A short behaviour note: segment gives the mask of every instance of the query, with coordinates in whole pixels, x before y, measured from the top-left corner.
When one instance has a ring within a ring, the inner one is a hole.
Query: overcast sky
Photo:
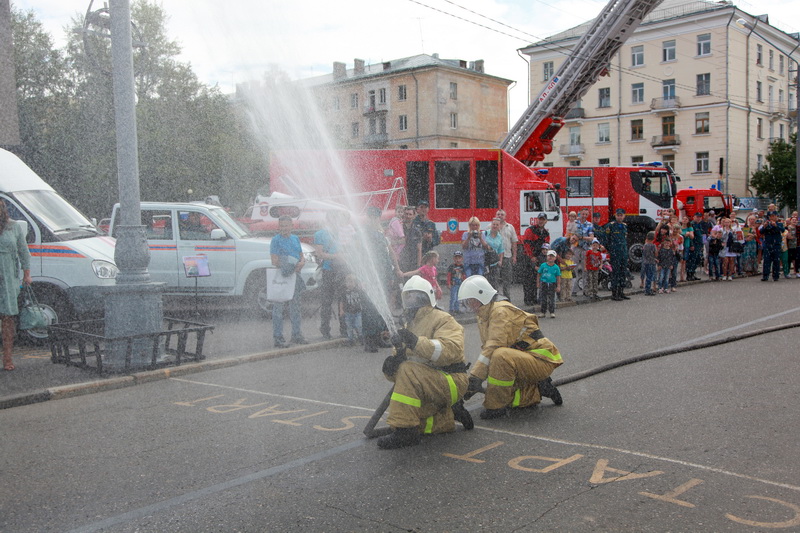
[[[180,59],[189,63],[202,81],[210,85],[218,84],[225,92],[232,92],[235,83],[260,78],[273,64],[287,71],[293,79],[331,73],[333,61],[343,61],[351,69],[354,57],[373,63],[425,53],[439,53],[442,58],[470,60],[484,59],[486,73],[518,82],[511,91],[511,124],[515,122],[527,105],[527,64],[517,53],[518,48],[593,18],[608,0],[346,0],[336,2],[326,0],[160,0],[168,16],[168,34],[184,48]],[[17,8],[33,11],[59,45],[64,43],[64,28],[73,16],[87,10],[91,0],[11,0]],[[795,0],[744,0],[735,2],[739,8],[753,15],[770,14],[770,23],[787,32],[800,31],[800,11]],[[95,0],[92,10],[102,7],[102,0]]]

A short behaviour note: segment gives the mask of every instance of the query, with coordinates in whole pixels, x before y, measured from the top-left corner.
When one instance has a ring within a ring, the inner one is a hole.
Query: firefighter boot
[[[550,377],[549,377],[537,383],[539,390],[542,397],[550,398],[554,403],[556,405],[563,405],[563,400],[558,389],[554,386]]]
[[[620,287],[613,287],[612,290],[612,295],[611,299],[615,301],[621,301],[622,297],[620,295],[620,291],[621,293]]]
[[[413,446],[419,444],[421,439],[421,436],[417,427],[410,428],[396,428],[392,433],[377,440],[378,447],[382,449],[394,449]]]
[[[508,407],[504,407],[499,409],[483,409],[480,414],[480,418],[485,420],[501,418],[506,416],[508,411]]]
[[[463,400],[459,400],[458,402],[451,407],[455,420],[462,424],[465,430],[471,430],[475,427],[471,416],[469,412],[465,409]]]
[[[618,292],[620,299],[625,300],[630,300],[630,297],[624,294],[624,286],[620,286],[619,288],[619,292]]]
[[[479,378],[474,376],[470,376],[468,383],[468,388],[463,398],[464,402],[468,400],[473,396],[478,393],[484,393],[482,386],[482,380]]]

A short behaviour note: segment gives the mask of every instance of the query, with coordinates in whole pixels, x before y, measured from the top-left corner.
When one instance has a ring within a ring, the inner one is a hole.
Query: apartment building
[[[724,191],[745,197],[756,193],[749,186],[749,177],[764,164],[772,141],[779,138],[787,140],[797,121],[796,105],[798,34],[788,34],[770,25],[768,15],[752,16],[731,3],[694,0],[665,0],[648,16],[611,61],[609,75],[598,80],[568,114],[566,124],[554,141],[555,149],[543,163],[558,166],[627,165],[638,162],[662,161],[671,164],[682,179],[681,187],[719,187]],[[530,59],[530,98],[536,98],[589,25],[591,21],[521,49]],[[737,24],[738,19],[744,19],[753,29]]]
[[[428,55],[424,54],[370,65],[357,58],[351,70],[343,62],[334,62],[332,74],[301,80],[313,92],[337,145],[349,149],[481,148],[495,146],[508,130],[508,89],[513,81],[485,74],[483,60],[469,61],[439,58],[438,54]]]

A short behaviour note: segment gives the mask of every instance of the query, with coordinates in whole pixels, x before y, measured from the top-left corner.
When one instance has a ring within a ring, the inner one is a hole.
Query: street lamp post
[[[800,60],[791,57],[800,47],[800,42],[788,53],[784,51],[781,47],[775,44],[762,34],[756,30],[758,20],[753,24],[747,22],[743,17],[736,21],[737,25],[750,31],[758,36],[771,46],[777,49],[795,63],[795,90],[797,102],[795,112],[795,124],[796,140],[795,144],[796,160],[796,198],[795,209],[800,209],[800,150],[797,145],[798,141],[797,137],[800,137]]]
[[[110,0],[110,18],[117,161],[120,209],[115,258],[119,271],[115,286],[108,288],[105,300],[105,338],[111,339],[104,368],[114,371],[126,368],[127,346],[124,340],[112,340],[136,335],[157,333],[162,330],[163,314],[161,294],[164,284],[151,282],[147,267],[150,259],[145,230],[141,223],[140,195],[138,165],[138,146],[136,126],[132,36],[129,0]],[[136,369],[149,365],[153,348],[152,341],[143,340],[133,344],[129,368]]]

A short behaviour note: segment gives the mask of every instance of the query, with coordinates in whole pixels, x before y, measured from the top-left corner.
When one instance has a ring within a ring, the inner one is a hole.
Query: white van
[[[6,204],[10,218],[27,222],[27,240],[31,256],[32,286],[39,302],[46,307],[52,323],[69,321],[83,315],[103,315],[104,303],[101,287],[114,284],[118,270],[114,262],[115,240],[106,236],[17,157],[8,151],[0,149],[0,197]],[[33,338],[46,338],[46,330],[34,330],[26,332]]]

